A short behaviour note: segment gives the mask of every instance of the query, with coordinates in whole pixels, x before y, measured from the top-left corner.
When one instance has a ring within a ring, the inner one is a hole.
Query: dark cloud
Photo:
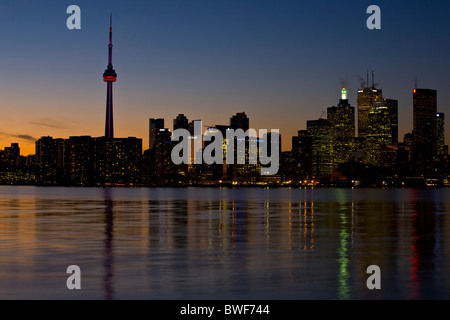
[[[24,134],[14,134],[8,133],[1,131],[0,132],[0,136],[3,137],[11,138],[15,138],[31,142],[35,142],[37,139],[34,137],[30,135]]]
[[[32,142],[35,142],[37,139],[35,137],[28,135],[22,135],[20,134],[15,136],[20,139],[25,140]]]
[[[31,122],[30,124],[39,126],[43,126],[58,129],[66,129],[70,128],[70,127],[61,122],[50,119],[39,119],[41,120]]]

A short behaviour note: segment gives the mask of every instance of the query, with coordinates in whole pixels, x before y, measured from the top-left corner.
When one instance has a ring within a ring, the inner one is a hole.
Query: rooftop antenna
[[[374,71],[372,68],[372,88],[376,87],[373,85],[375,84],[374,81]]]
[[[366,88],[369,88],[369,78],[368,69],[366,70],[367,72],[367,77]]]

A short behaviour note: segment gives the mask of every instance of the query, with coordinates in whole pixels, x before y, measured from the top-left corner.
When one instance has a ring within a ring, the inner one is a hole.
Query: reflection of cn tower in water
[[[107,83],[107,93],[106,112],[105,133],[105,137],[110,139],[114,138],[113,117],[113,82],[116,82],[117,75],[112,65],[112,16],[111,14],[110,21],[109,42],[108,49],[109,47],[108,54],[108,65],[103,75],[103,81]]]
[[[103,262],[104,270],[103,283],[105,295],[105,299],[109,300],[113,299],[113,280],[114,276],[113,259],[113,203],[111,195],[111,190],[107,188],[104,188],[103,191],[105,210],[104,220],[105,222],[105,229],[104,252],[104,264]]]

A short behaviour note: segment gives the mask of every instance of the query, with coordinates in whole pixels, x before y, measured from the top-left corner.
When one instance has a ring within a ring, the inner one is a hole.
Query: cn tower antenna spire
[[[105,137],[110,139],[114,138],[113,117],[113,82],[116,82],[117,76],[112,64],[112,50],[113,46],[112,41],[112,14],[110,14],[109,44],[108,47],[108,65],[103,75],[103,81],[107,83],[107,91],[106,112],[105,133]]]
[[[109,50],[109,54],[108,63],[112,65],[112,46],[113,48],[112,41],[112,14],[110,14],[110,22],[109,39],[109,46],[108,44]]]

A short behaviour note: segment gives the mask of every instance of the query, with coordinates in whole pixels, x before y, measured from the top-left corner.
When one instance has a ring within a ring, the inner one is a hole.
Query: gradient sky
[[[142,138],[144,149],[148,148],[148,118],[166,118],[166,127],[172,129],[172,121],[178,113],[184,113],[190,120],[201,119],[205,125],[228,124],[230,115],[244,111],[249,115],[251,128],[280,129],[284,150],[290,149],[292,136],[300,129],[306,129],[306,120],[319,118],[326,108],[337,104],[342,83],[349,89],[350,103],[356,107],[356,91],[360,86],[358,76],[365,78],[367,69],[375,69],[375,80],[385,97],[399,100],[400,136],[412,130],[412,90],[417,77],[418,87],[438,90],[438,111],[445,112],[450,120],[450,1],[378,1],[224,0],[95,1],[73,0],[14,1],[2,0],[0,7],[1,48],[0,53],[0,149],[18,141],[23,155],[34,154],[34,141],[39,137],[48,135],[58,138],[81,135],[102,136],[104,131],[106,100],[106,85],[101,79],[107,64],[109,14],[113,13],[113,64],[118,74],[118,80],[114,85],[114,120],[116,137],[136,136]],[[366,8],[372,4],[380,5],[382,13],[382,30],[368,30]],[[71,3],[81,7],[81,30],[68,30],[66,9]]]

